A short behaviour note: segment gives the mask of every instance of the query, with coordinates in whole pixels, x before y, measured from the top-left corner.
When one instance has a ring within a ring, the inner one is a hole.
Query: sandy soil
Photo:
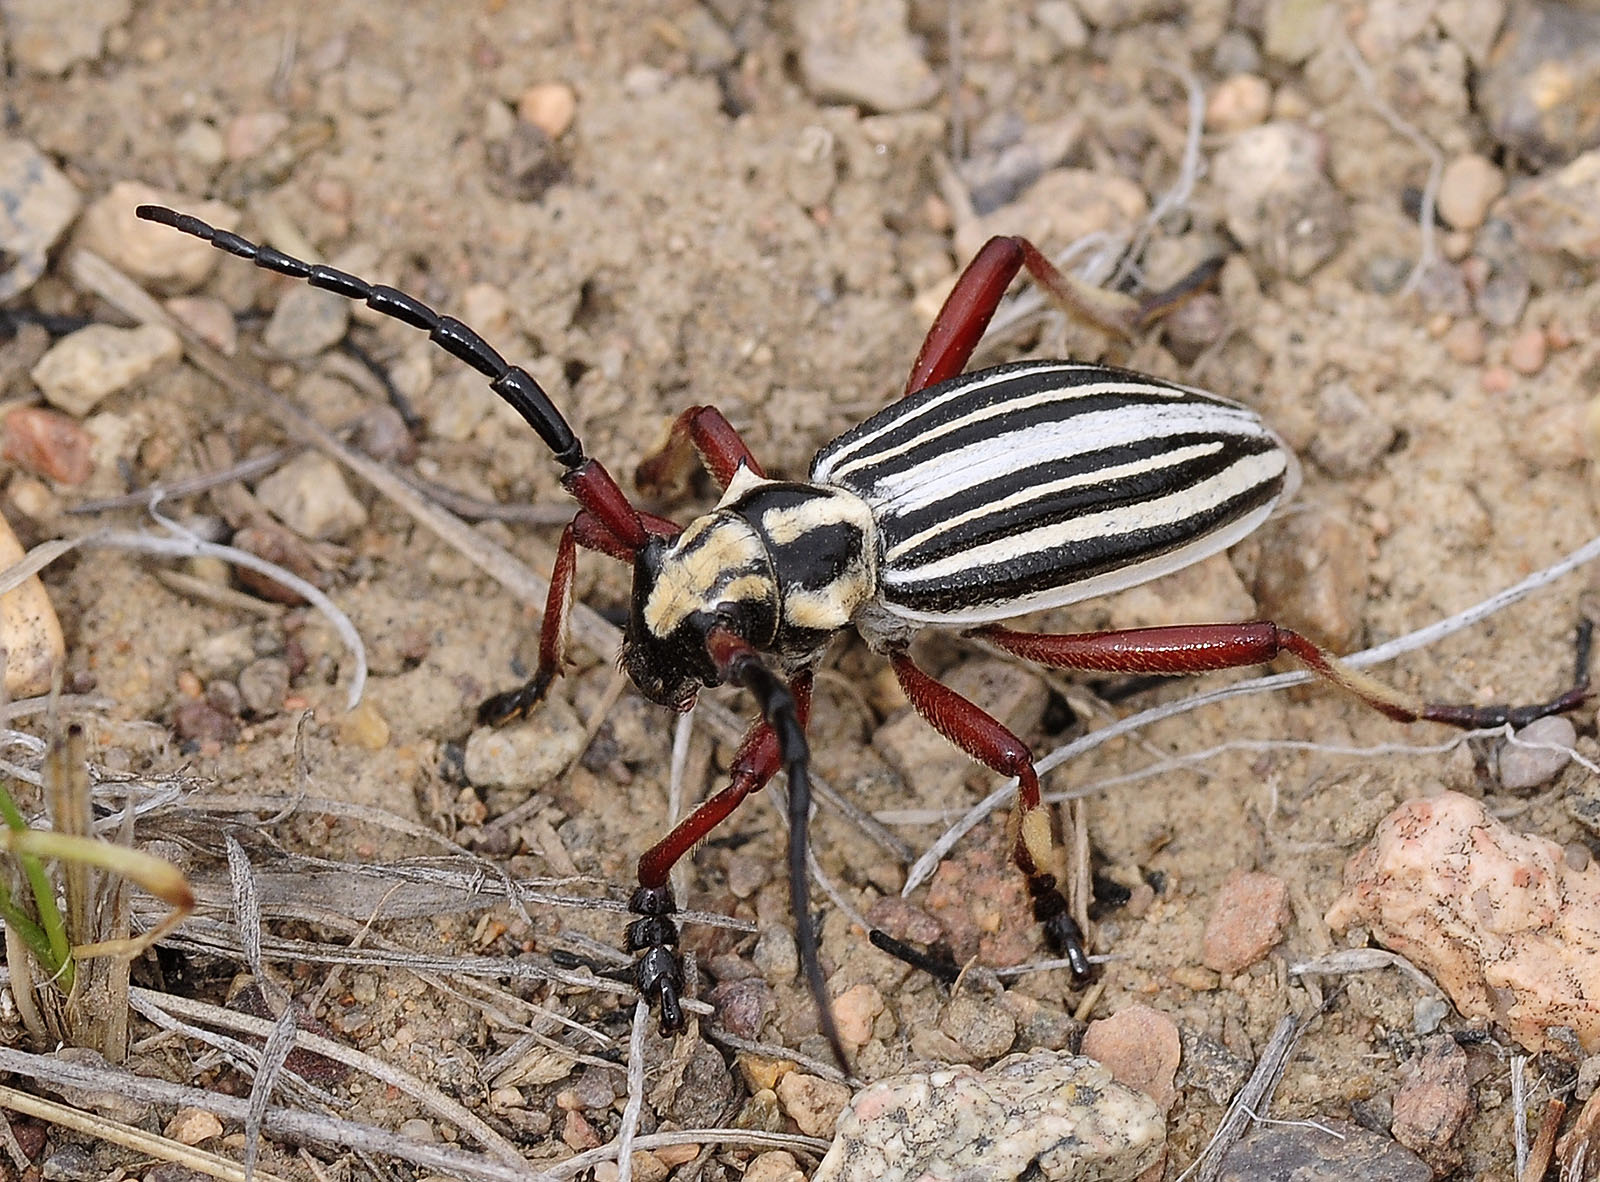
[[[492,3],[208,5],[140,3],[98,59],[53,79],[18,70],[7,83],[12,130],[57,159],[90,200],[125,178],[233,204],[255,236],[295,231],[312,250],[457,311],[545,380],[593,453],[624,480],[684,406],[715,402],[775,473],[800,474],[817,446],[895,394],[925,329],[925,307],[957,265],[941,168],[955,134],[948,97],[888,116],[822,101],[797,73],[791,4]],[[1483,357],[1459,361],[1446,342],[1453,316],[1371,277],[1417,257],[1420,236],[1400,194],[1425,180],[1429,159],[1378,115],[1332,50],[1301,67],[1265,64],[1279,106],[1318,134],[1350,221],[1330,262],[1296,279],[1236,254],[1221,285],[1229,332],[1191,368],[1153,337],[1133,348],[1051,325],[1003,345],[999,357],[1089,349],[1253,404],[1309,459],[1295,512],[1219,562],[1128,598],[1056,614],[1055,627],[1308,611],[1343,649],[1376,643],[1460,609],[1553,560],[1597,532],[1582,426],[1600,290],[1556,273],[1513,328],[1486,327]],[[308,612],[259,618],[172,591],[145,561],[98,552],[47,575],[69,637],[69,682],[116,702],[93,730],[101,764],[143,774],[181,769],[222,793],[309,796],[375,808],[450,837],[515,876],[581,880],[568,891],[622,900],[635,856],[666,828],[672,717],[624,694],[584,757],[549,784],[467,785],[460,769],[476,703],[533,665],[537,612],[354,480],[370,520],[320,553],[333,596],[373,649],[365,714],[344,714],[348,669],[332,631]],[[1488,796],[1521,827],[1566,842],[1584,837],[1560,802],[1577,769],[1528,797],[1499,794],[1483,744],[1413,755],[1238,749],[1092,797],[1086,809],[1092,845],[1117,876],[1160,883],[1142,909],[1108,913],[1101,944],[1116,953],[1090,1017],[1140,1001],[1169,1013],[1189,1035],[1248,1063],[1281,1014],[1315,1008],[1284,966],[1341,942],[1322,922],[1346,859],[1397,802],[1445,786]],[[1187,118],[1183,85],[1157,63],[1184,61],[1213,89],[1218,18],[1132,22],[1069,51],[1020,4],[963,4],[962,127],[979,154],[1005,116],[1029,128],[1081,120],[1066,162],[1155,198],[1176,178]],[[509,1094],[478,1070],[547,1004],[626,1044],[626,998],[527,982],[467,983],[380,967],[342,972],[288,959],[272,966],[339,1036],[408,1068],[480,1112],[542,1163],[613,1135],[621,1104],[574,1093],[595,1066],[534,1071]],[[344,942],[382,905],[373,946],[465,955],[544,954],[562,933],[616,944],[618,914],[362,897],[348,876],[310,879],[302,856],[373,865],[440,853],[420,836],[315,808],[244,834],[265,875],[275,934]],[[404,377],[424,418],[417,471],[483,500],[558,506],[557,468],[529,432],[404,327],[359,320],[351,336]],[[866,810],[965,806],[995,783],[892,729],[900,705],[879,661],[854,639],[835,648],[819,680],[814,739],[819,771]],[[1392,974],[1335,982],[1278,1094],[1275,1116],[1382,1114],[1417,1046],[1413,988]],[[1062,791],[1236,739],[1430,745],[1448,736],[1428,727],[1402,728],[1323,691],[1233,701],[1152,728],[1054,772],[1047,787]],[[1398,685],[1435,698],[1483,701],[1542,698],[1566,682],[1581,576],[1383,672]],[[60,503],[204,470],[201,442],[222,438],[236,456],[282,441],[280,427],[184,366],[103,403],[125,428],[117,460]],[[683,880],[685,904],[770,926],[786,923],[780,814],[758,799],[695,857]],[[831,907],[824,948],[840,987],[870,982],[888,1005],[858,1057],[863,1075],[890,1072],[928,1048],[910,1033],[939,1022],[945,992],[880,955]],[[196,688],[240,672],[205,646],[220,635],[259,653],[304,654],[284,706],[214,742],[181,742],[166,728]],[[1235,978],[1200,967],[1200,935],[1219,886],[1237,868],[1267,870],[1288,882],[1295,920],[1277,952]],[[1460,80],[1435,102],[1407,70],[1436,43],[1424,33],[1370,61],[1388,98],[1449,156],[1487,142]],[[371,401],[327,355],[297,365],[258,360],[259,319],[243,323],[239,363],[333,426]],[[904,882],[904,865],[827,807],[814,828],[821,866],[863,911]],[[1473,1047],[1476,1111],[1465,1138],[1466,1175],[1509,1177],[1510,1109],[1502,1052]],[[707,1067],[719,1085],[674,1089],[693,1047],[657,1048],[669,1085],[652,1093],[647,1123],[727,1120],[748,1096],[750,1073]],[[1206,177],[1151,249],[1171,270],[1215,238],[1224,178]],[[1221,1113],[1202,1067],[1188,1066],[1171,1121],[1171,1174],[1198,1151]],[[547,82],[571,87],[576,117],[552,147],[517,130],[516,103]],[[592,717],[612,675],[605,655],[581,651],[551,716],[569,729]],[[806,997],[779,972],[764,1041],[819,1050]],[[239,310],[269,310],[290,285],[227,262],[205,289]],[[736,933],[692,928],[689,944],[725,977],[779,962]],[[210,159],[196,124],[242,139],[242,119],[286,115],[275,145],[233,162]],[[580,556],[580,599],[613,620],[627,603],[626,571],[597,555]],[[187,859],[217,918],[227,913],[217,834],[193,831]],[[556,530],[491,522],[478,531],[548,573]],[[732,751],[699,727],[688,751],[688,793],[712,790]],[[1529,375],[1505,367],[1515,336],[1546,325],[1571,342]],[[368,1085],[346,1114],[392,1128],[420,1113],[392,1091]],[[943,5],[913,4],[911,26],[936,71],[951,55]],[[1069,1013],[1082,998],[1054,971],[1015,987]],[[105,314],[53,276],[32,297],[49,311]],[[216,997],[238,965],[190,953],[195,989]],[[941,675],[988,658],[938,638],[923,653]],[[1025,211],[1011,227],[1058,251],[1074,236]],[[1006,938],[1039,956],[1025,913],[992,908]],[[1043,752],[1069,734],[1059,703],[1027,735]],[[748,1152],[730,1146],[690,1168],[731,1178]],[[141,1066],[185,1079],[186,1053],[171,1043]],[[975,838],[964,871],[1010,884]],[[898,770],[906,751],[930,762],[930,796]],[[303,784],[294,774],[295,721],[310,705]],[[925,822],[892,826],[918,852],[939,832]],[[81,526],[48,515],[20,526],[34,538]],[[1283,588],[1264,576],[1299,556],[1310,571]],[[1186,684],[1143,693],[1116,712],[1192,692]],[[1341,421],[1325,391],[1341,382],[1356,401]],[[704,487],[661,511],[684,515],[707,499]],[[1348,441],[1357,428],[1387,432],[1375,448]],[[1207,161],[1229,140],[1208,132]],[[304,1173],[285,1152],[271,1168]],[[206,497],[185,510],[224,513]]]

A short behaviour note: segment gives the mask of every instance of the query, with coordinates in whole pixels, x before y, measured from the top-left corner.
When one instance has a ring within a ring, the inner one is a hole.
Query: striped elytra
[[[1298,482],[1298,469],[1289,450],[1252,410],[1214,395],[1128,371],[1087,363],[1026,361],[959,376],[898,401],[823,447],[811,464],[812,481],[853,493],[870,508],[878,537],[878,608],[902,620],[951,625],[976,625],[1119,590],[1173,571],[1232,545],[1257,527]]]

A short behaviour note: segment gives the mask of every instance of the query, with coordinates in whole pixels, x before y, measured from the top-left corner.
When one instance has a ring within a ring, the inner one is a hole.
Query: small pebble
[[[263,333],[263,343],[279,357],[300,360],[313,357],[338,343],[348,331],[352,302],[335,293],[299,284],[287,290],[279,301]]]
[[[1460,320],[1454,322],[1443,338],[1443,345],[1449,357],[1461,364],[1475,365],[1481,362],[1485,354],[1486,340],[1482,325],[1477,320]]]
[[[1202,960],[1205,966],[1225,974],[1237,974],[1263,958],[1282,938],[1292,917],[1289,905],[1287,884],[1277,876],[1261,872],[1236,872],[1223,885],[1205,929]]]
[[[391,732],[388,724],[376,706],[371,701],[362,701],[339,721],[339,735],[341,742],[352,744],[368,751],[375,752],[383,749],[388,744]]]
[[[751,1040],[757,1039],[765,1023],[777,1009],[776,993],[765,981],[755,978],[738,980],[721,982],[710,991],[707,1000],[716,1008],[721,1027],[735,1036]]]
[[[1271,110],[1272,92],[1270,84],[1263,78],[1254,74],[1243,73],[1233,75],[1223,80],[1211,93],[1205,113],[1204,123],[1207,130],[1228,133],[1256,126],[1264,122]]]
[[[1147,1006],[1136,1004],[1127,1006],[1109,1018],[1091,1022],[1084,1034],[1080,1054],[1104,1064],[1117,1081],[1148,1096],[1163,1113],[1170,1111],[1176,1099],[1175,1078],[1182,1054],[1181,1038],[1177,1026],[1169,1016]]]
[[[1160,1158],[1165,1142],[1164,1120],[1149,1098],[1116,1082],[1106,1068],[1088,1058],[1038,1051],[1008,1056],[983,1073],[964,1065],[882,1078],[856,1094],[838,1123],[834,1141],[812,1182],[903,1182],[931,1178],[1014,1179],[1024,1177],[1132,1182]]]
[[[786,1151],[776,1150],[761,1153],[750,1162],[743,1175],[743,1182],[805,1182],[805,1177],[793,1155]]]
[[[832,1135],[840,1114],[851,1099],[850,1089],[846,1085],[797,1071],[791,1071],[778,1081],[775,1091],[785,1114],[794,1121],[800,1132],[808,1136],[827,1137]]]
[[[217,227],[234,230],[240,221],[238,212],[218,201],[199,201],[133,181],[119,181],[102,197],[88,206],[78,224],[75,240],[145,285],[172,292],[190,291],[209,276],[219,261],[220,252],[206,243],[165,226],[135,218],[135,206],[147,203],[180,208]]]
[[[1395,428],[1380,410],[1359,394],[1347,382],[1335,381],[1319,387],[1315,407],[1317,430],[1310,447],[1312,459],[1332,476],[1349,477],[1363,475],[1386,453],[1395,437]]]
[[[222,135],[214,125],[203,120],[196,119],[187,123],[174,138],[173,147],[189,159],[209,168],[215,168],[225,161],[225,145]]]
[[[1042,0],[1036,6],[1034,12],[1035,20],[1053,35],[1062,48],[1071,51],[1083,49],[1088,45],[1089,31],[1075,4],[1070,0]]]
[[[1564,251],[1579,260],[1593,262],[1600,257],[1600,148],[1583,154],[1561,170],[1532,179],[1506,199],[1506,219],[1517,231],[1517,241],[1527,250],[1545,253]]]
[[[1505,191],[1506,183],[1503,173],[1486,157],[1472,153],[1453,158],[1443,170],[1437,197],[1437,208],[1440,215],[1449,225],[1458,230],[1474,230],[1481,226],[1491,205]]]
[[[1492,326],[1509,329],[1520,320],[1531,294],[1531,281],[1525,269],[1518,265],[1501,265],[1494,270],[1474,297],[1474,306],[1479,315]]]
[[[546,83],[530,87],[518,98],[517,113],[522,120],[539,128],[552,139],[559,139],[571,126],[575,118],[578,97],[572,87],[563,83]]]
[[[580,1152],[598,1147],[602,1142],[593,1127],[578,1110],[572,1109],[565,1113],[561,1135],[562,1140],[568,1148],[576,1152]]]
[[[466,745],[464,772],[469,782],[476,786],[516,787],[531,792],[542,789],[581,755],[585,728],[563,696],[552,694],[525,720],[517,724],[498,728],[480,727],[471,734]]]
[[[872,1037],[874,1021],[885,1010],[885,1001],[878,989],[869,983],[861,983],[846,990],[833,1000],[833,1011],[841,1040],[850,1048],[863,1047]]]
[[[1498,766],[1500,783],[1508,791],[1530,790],[1552,781],[1568,764],[1576,739],[1575,725],[1566,716],[1551,716],[1536,720],[1515,733],[1515,741],[1503,744],[1499,749]]]
[[[1402,954],[1440,986],[1467,1020],[1494,1023],[1531,1052],[1570,1047],[1573,1036],[1586,1048],[1600,1047],[1600,1014],[1592,1000],[1600,994],[1600,959],[1595,956],[1594,916],[1600,912],[1600,877],[1590,868],[1578,873],[1567,867],[1563,845],[1534,834],[1516,833],[1489,814],[1482,801],[1449,791],[1405,803],[1380,823],[1371,841],[1345,864],[1343,892],[1324,915],[1328,926],[1338,931],[1360,925],[1376,943]]]
[[[16,64],[27,70],[46,75],[64,75],[73,65],[97,61],[104,52],[108,38],[129,19],[131,7],[129,0],[76,0],[68,5],[48,0],[8,0],[3,9],[10,52]]]
[[[302,538],[322,540],[344,538],[367,523],[367,510],[351,491],[338,465],[320,452],[305,452],[261,480],[255,490],[257,496],[271,513]]]
[[[1496,395],[1504,394],[1510,391],[1515,384],[1515,376],[1510,370],[1503,366],[1490,366],[1483,370],[1480,380],[1480,386],[1485,393]]]
[[[241,114],[228,121],[223,133],[224,154],[227,159],[235,162],[248,160],[258,156],[289,128],[291,120],[287,114],[276,110]]]
[[[701,1145],[689,1143],[662,1146],[653,1151],[653,1156],[658,1159],[663,1166],[669,1170],[692,1161],[699,1156]]]
[[[1474,98],[1495,139],[1514,157],[1544,165],[1558,165],[1595,146],[1600,132],[1600,10],[1587,5],[1545,2],[1518,7],[1472,87]]]
[[[1438,996],[1424,996],[1417,999],[1413,1006],[1413,1031],[1419,1035],[1428,1035],[1437,1030],[1443,1021],[1451,1013],[1451,1007],[1448,1001]]]
[[[1509,344],[1506,356],[1507,362],[1514,370],[1526,376],[1536,375],[1543,369],[1547,359],[1547,341],[1544,333],[1539,327],[1530,327],[1517,334]]]
[[[998,1002],[1014,1019],[1017,1031],[1016,1046],[1019,1050],[1043,1049],[1057,1051],[1073,1046],[1083,1033],[1084,1024],[1065,1011],[1014,990],[1008,990],[999,995]]]
[[[81,418],[104,398],[124,389],[181,356],[181,341],[171,329],[153,324],[124,329],[107,324],[92,324],[59,340],[32,369],[30,375],[48,402],[70,415]]]
[[[238,731],[234,719],[204,699],[196,701],[192,700],[181,703],[174,712],[172,724],[175,733],[181,741],[196,743],[220,743],[232,739]]]
[[[1325,173],[1327,147],[1322,135],[1299,123],[1276,121],[1238,131],[1217,155],[1211,172],[1220,191],[1227,228],[1250,253],[1259,271],[1303,280],[1333,256],[1346,240],[1349,217],[1346,200]]]
[[[749,899],[772,878],[773,869],[768,859],[735,851],[729,854],[726,866],[726,880],[728,888],[736,898]]]
[[[1251,590],[1259,614],[1297,630],[1335,651],[1347,651],[1360,636],[1369,583],[1368,539],[1348,515],[1324,510],[1312,510],[1271,520],[1261,531],[1261,556]]]
[[[1016,1035],[1016,1020],[995,1001],[967,990],[956,994],[945,1007],[939,1021],[939,1029],[962,1047],[971,1062],[988,1062],[1006,1053],[1013,1045]]]
[[[355,443],[365,453],[375,459],[408,463],[416,459],[419,445],[399,413],[392,405],[371,406],[359,419]]]
[[[512,1086],[502,1086],[491,1091],[488,1097],[489,1104],[492,1110],[502,1112],[512,1109],[520,1109],[526,1106],[526,1098],[520,1088]]]
[[[195,1146],[223,1134],[223,1125],[219,1118],[211,1112],[200,1108],[187,1107],[179,1109],[165,1127],[164,1135],[184,1145]]]
[[[166,301],[164,306],[171,315],[207,343],[226,356],[233,356],[237,351],[238,336],[237,323],[230,309],[221,301],[210,297],[176,296]]]
[[[1201,292],[1180,304],[1162,323],[1168,346],[1178,359],[1186,363],[1193,362],[1208,348],[1214,345],[1229,328],[1230,320],[1226,304],[1221,296],[1210,292]]]
[[[0,265],[0,305],[27,290],[43,275],[48,265],[48,253],[77,215],[82,201],[73,183],[42,153],[27,140],[0,137]]]
[[[1507,0],[1441,0],[1433,15],[1434,19],[1448,36],[1463,48],[1473,66],[1481,69],[1490,56],[1493,45],[1505,21]]]
[[[1463,1156],[1454,1141],[1474,1111],[1466,1052],[1448,1035],[1431,1036],[1422,1055],[1411,1063],[1393,1102],[1392,1133],[1396,1140],[1425,1159],[1437,1174],[1443,1175],[1459,1167]]]
[[[1217,1182],[1265,1182],[1292,1179],[1296,1182],[1433,1182],[1433,1170],[1423,1159],[1388,1137],[1349,1121],[1322,1117],[1315,1122],[1276,1122],[1258,1126],[1224,1154]]]
[[[40,1167],[41,1176],[48,1182],[97,1182],[105,1176],[103,1168],[97,1164],[94,1155],[86,1145],[66,1144],[53,1149],[48,1153]]]
[[[799,967],[798,953],[793,933],[786,927],[779,925],[770,925],[762,929],[752,954],[753,961],[761,970],[767,981],[774,985],[781,985],[792,981]]]
[[[23,514],[36,520],[40,520],[59,511],[60,501],[53,491],[41,481],[19,473],[6,485],[6,493],[14,507]]]
[[[93,472],[92,439],[76,420],[55,412],[34,406],[19,406],[7,413],[0,428],[4,456],[32,474],[46,477],[66,485],[82,484]]]
[[[219,678],[207,683],[204,699],[206,703],[222,714],[232,719],[237,719],[242,711],[242,698],[236,684],[230,680]]]
[[[356,61],[349,64],[342,73],[346,101],[351,109],[361,114],[372,116],[384,114],[397,108],[404,98],[407,88],[406,80],[394,71],[365,62]]]
[[[36,573],[25,579],[16,587],[0,596],[0,653],[4,654],[4,691],[9,700],[37,696],[50,690],[54,672],[65,658],[65,643],[62,628],[49,596]],[[0,516],[0,570],[10,566],[25,557],[23,547],[4,518]]]
[[[805,87],[816,99],[857,104],[874,111],[889,112],[912,110],[932,100],[940,89],[940,79],[923,57],[921,39],[913,36],[908,26],[909,6],[906,0],[797,0],[791,19],[798,38],[800,74]]]
[[[303,540],[291,531],[273,522],[266,522],[260,525],[247,526],[235,532],[232,544],[315,585],[324,584],[326,577],[313,560]],[[299,593],[278,582],[270,576],[240,565],[234,572],[239,584],[262,598],[290,605],[299,605],[304,601]]]

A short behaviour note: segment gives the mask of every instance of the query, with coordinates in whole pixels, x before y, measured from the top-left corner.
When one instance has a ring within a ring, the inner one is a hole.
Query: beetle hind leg
[[[1012,860],[1024,874],[1035,920],[1042,924],[1047,941],[1054,952],[1069,961],[1074,978],[1081,982],[1092,973],[1083,931],[1074,918],[1052,868],[1057,861],[1049,813],[1043,806],[1031,750],[997,720],[917,667],[906,652],[902,651],[889,655],[897,678],[914,708],[935,729],[977,761],[1003,775],[1012,775],[1018,779],[1018,820]]]
[[[1587,675],[1590,623],[1579,624],[1577,684],[1551,699],[1528,706],[1466,705],[1418,700],[1337,659],[1301,634],[1264,620],[1246,623],[1182,625],[1062,635],[1024,633],[995,625],[975,630],[971,635],[1028,661],[1056,668],[1132,674],[1194,674],[1263,664],[1282,654],[1289,654],[1319,678],[1397,722],[1432,721],[1464,729],[1520,727],[1540,717],[1573,710],[1591,698]]]

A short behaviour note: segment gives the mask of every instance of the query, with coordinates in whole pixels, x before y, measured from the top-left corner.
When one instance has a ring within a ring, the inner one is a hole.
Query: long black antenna
[[[510,405],[535,430],[561,464],[570,470],[583,463],[585,455],[572,429],[538,382],[523,367],[511,365],[476,332],[455,317],[441,315],[413,296],[387,285],[373,284],[357,276],[325,265],[312,264],[211,225],[196,217],[161,206],[141,205],[135,211],[138,218],[174,228],[267,270],[305,281],[310,285],[363,303],[380,313],[427,332],[432,341],[488,378],[490,388]]]

